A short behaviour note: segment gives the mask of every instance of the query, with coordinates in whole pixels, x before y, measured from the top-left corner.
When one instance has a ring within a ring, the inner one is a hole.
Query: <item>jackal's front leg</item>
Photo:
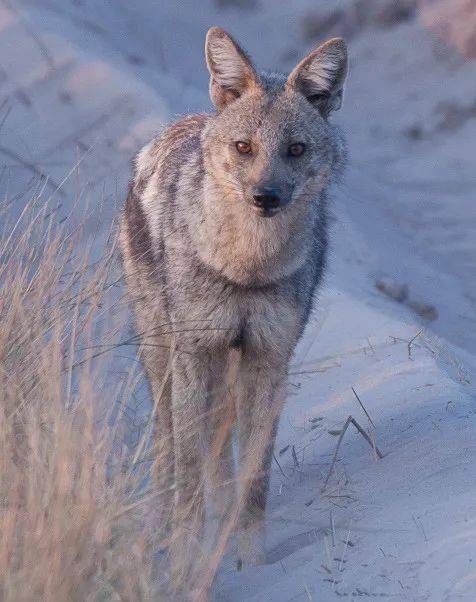
[[[225,352],[222,359],[218,359],[215,365],[217,372],[214,376],[214,385],[210,393],[210,409],[207,420],[208,426],[207,457],[206,462],[211,506],[209,542],[217,541],[226,522],[230,517],[235,501],[232,442],[233,430],[235,419],[236,366],[239,362],[239,355],[229,354]]]
[[[173,513],[173,529],[170,549],[172,576],[175,588],[181,591],[185,600],[186,595],[193,587],[204,558],[202,542],[205,512],[204,505],[204,460],[206,413],[211,373],[210,358],[205,354],[181,351],[178,347],[173,363],[172,380],[172,407],[174,442],[175,476],[175,495]]]
[[[268,356],[266,360],[244,353],[241,369],[241,382],[238,405],[239,455],[239,469],[238,474],[240,494],[239,503],[241,508],[238,529],[238,567],[260,564],[265,561],[265,513],[268,491],[272,456],[279,418],[283,402],[283,387],[287,369],[287,359]]]

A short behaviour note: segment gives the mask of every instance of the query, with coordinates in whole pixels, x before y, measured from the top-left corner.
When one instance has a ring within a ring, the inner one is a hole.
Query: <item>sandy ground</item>
[[[351,70],[344,107],[336,118],[348,134],[351,162],[346,181],[336,193],[332,258],[315,317],[296,356],[276,452],[277,459],[270,501],[268,565],[236,573],[231,553],[224,561],[213,592],[218,600],[317,600],[387,598],[398,600],[476,600],[476,573],[474,553],[476,481],[476,416],[474,408],[476,268],[475,133],[476,66],[414,19],[389,27],[370,25],[350,38]],[[87,236],[107,229],[122,203],[131,155],[168,121],[185,112],[210,109],[202,44],[207,27],[216,23],[230,29],[263,67],[288,69],[318,41],[305,34],[323,22],[325,14],[350,2],[275,1],[243,2],[240,8],[230,2],[153,0],[104,2],[57,0],[0,0],[0,124],[1,195],[11,199],[9,213],[14,216],[35,191],[45,188],[56,203],[59,220],[68,213],[89,214]],[[382,276],[409,287],[411,298],[435,306],[439,319],[426,322],[410,308],[384,296],[374,285]],[[334,469],[324,490],[340,429],[350,414],[355,417],[385,454],[382,460],[351,425],[345,434]],[[367,410],[369,419],[352,391],[352,386]]]

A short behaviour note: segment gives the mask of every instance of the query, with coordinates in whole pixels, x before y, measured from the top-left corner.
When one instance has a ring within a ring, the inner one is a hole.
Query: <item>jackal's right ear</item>
[[[210,75],[210,96],[213,103],[220,110],[238,98],[245,92],[259,87],[259,79],[250,60],[245,53],[233,39],[230,35],[220,28],[214,26],[207,32],[205,50],[207,65]]]
[[[341,108],[344,83],[347,73],[347,48],[343,39],[336,38],[328,41],[317,48],[297,65],[288,78],[287,87],[296,90],[302,94],[326,117],[332,111]]]

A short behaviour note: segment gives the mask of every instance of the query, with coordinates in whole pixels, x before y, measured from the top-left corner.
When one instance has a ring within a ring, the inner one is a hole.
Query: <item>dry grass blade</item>
[[[371,425],[375,428],[376,428],[374,423],[372,419],[366,409],[357,393],[354,388],[353,386],[352,389],[353,393],[361,407],[368,419]]]
[[[6,602],[73,600],[151,599],[157,597],[153,572],[152,556],[145,525],[147,506],[154,501],[154,492],[146,491],[147,468],[144,464],[131,475],[122,469],[129,453],[123,444],[125,425],[117,401],[128,401],[135,378],[127,371],[122,378],[114,374],[114,387],[110,384],[111,365],[89,359],[73,372],[74,359],[82,353],[80,348],[124,327],[125,316],[118,312],[113,296],[107,298],[105,276],[110,272],[113,259],[111,253],[93,269],[71,253],[71,236],[64,229],[52,227],[44,203],[32,202],[0,240],[0,411],[0,530],[3,538],[0,553],[0,598]],[[142,491],[132,498],[130,491]]]
[[[353,424],[358,431],[375,451],[376,454],[379,459],[383,459],[384,455],[372,441],[369,436],[356,420],[351,416],[349,416],[346,421],[340,433],[336,448],[330,468],[321,491],[324,492],[326,488],[330,478],[334,470],[337,460],[338,453],[344,436],[346,431],[350,424]]]
[[[407,343],[408,357],[409,360],[412,359],[411,354],[411,349],[413,344],[418,337],[422,334],[423,330],[424,329],[420,329]]]
[[[286,478],[286,474],[284,473],[283,469],[276,456],[274,452],[273,454],[273,458],[279,469],[282,475]]]

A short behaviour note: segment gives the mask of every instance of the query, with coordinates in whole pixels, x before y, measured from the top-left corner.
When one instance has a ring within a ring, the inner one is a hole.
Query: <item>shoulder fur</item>
[[[196,138],[201,132],[209,116],[205,114],[192,115],[187,116],[172,124],[164,130],[162,134],[146,145],[138,154],[135,160],[135,172],[134,179],[136,187],[139,191],[143,190],[154,172],[161,171],[162,167],[168,164],[170,157],[177,153],[183,146],[187,140]]]

